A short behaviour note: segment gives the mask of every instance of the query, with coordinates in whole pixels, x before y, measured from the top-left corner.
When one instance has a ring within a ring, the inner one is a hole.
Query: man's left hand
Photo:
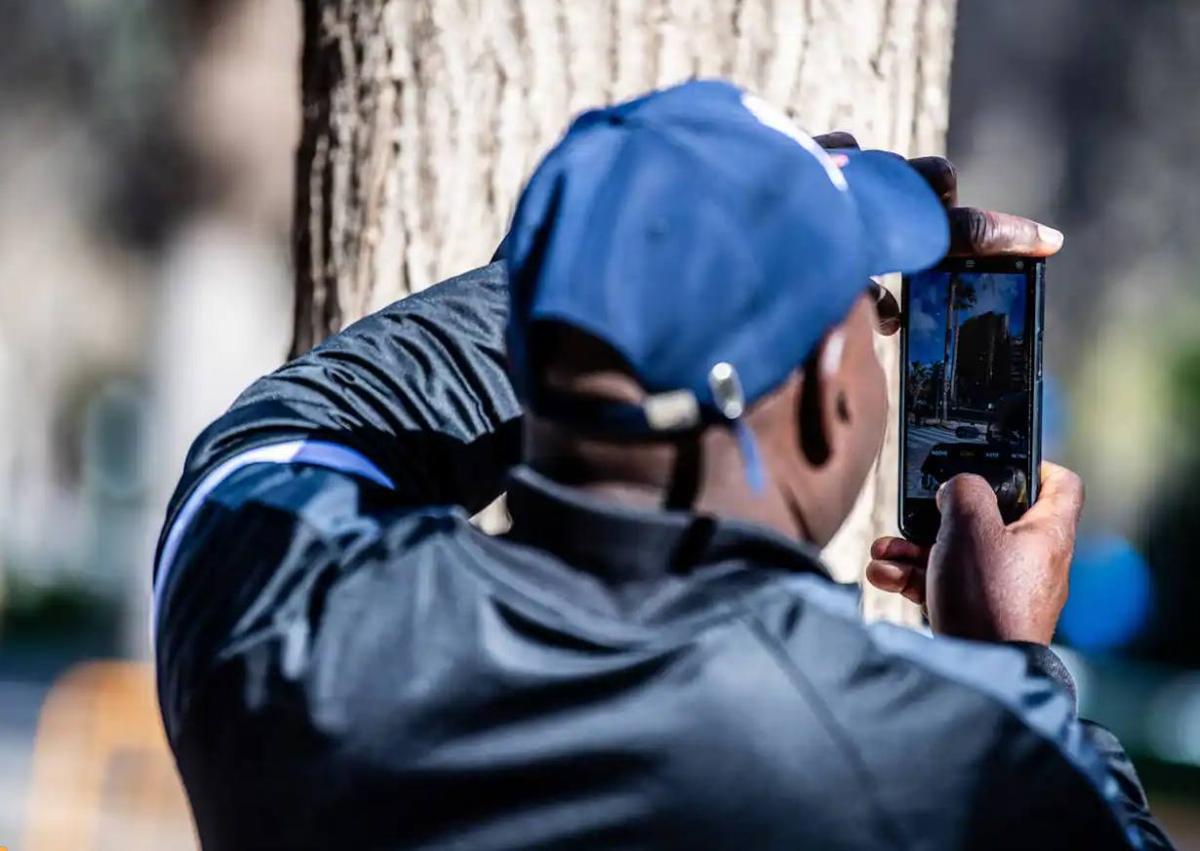
[[[949,256],[975,256],[979,257],[1014,256],[1048,257],[1056,253],[1063,245],[1063,234],[1057,230],[1024,217],[972,207],[958,207],[957,171],[949,160],[939,156],[909,158],[908,163],[926,180],[947,209],[951,237]],[[859,149],[855,136],[842,130],[814,137],[816,142],[828,151],[835,153],[840,149]]]
[[[1056,253],[1063,245],[1063,234],[1053,228],[1019,216],[976,208],[958,206],[957,172],[951,161],[939,156],[927,156],[909,159],[908,163],[926,180],[946,208],[950,232],[949,256],[1022,256],[1047,257]],[[900,327],[900,308],[895,296],[882,286],[876,286],[878,332],[888,337],[898,332]],[[843,131],[814,136],[815,141],[837,158],[837,150],[860,149],[853,134]]]

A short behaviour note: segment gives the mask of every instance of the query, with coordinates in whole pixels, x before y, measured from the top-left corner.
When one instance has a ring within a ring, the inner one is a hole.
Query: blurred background
[[[252,379],[281,362],[290,334],[289,230],[298,108],[299,23],[295,0],[65,0],[5,4],[10,46],[0,55],[0,702],[0,844],[20,849],[30,813],[63,820],[67,797],[51,789],[56,751],[104,748],[134,755],[159,749],[147,684],[119,665],[75,667],[90,660],[148,658],[147,580],[161,513],[191,438]],[[960,0],[952,78],[949,153],[959,167],[962,201],[1030,215],[1066,231],[1066,248],[1048,267],[1046,452],[1084,474],[1089,502],[1059,639],[1080,686],[1083,713],[1114,728],[1136,759],[1155,809],[1182,847],[1200,848],[1200,571],[1190,543],[1200,518],[1200,241],[1194,237],[1200,202],[1200,4],[1186,0]],[[139,801],[162,822],[149,827],[152,848],[194,847],[168,770],[162,776],[138,774]],[[121,818],[87,827],[121,843]]]

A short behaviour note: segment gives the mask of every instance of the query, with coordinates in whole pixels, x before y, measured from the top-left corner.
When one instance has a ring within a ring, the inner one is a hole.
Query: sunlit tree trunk
[[[925,153],[941,151],[946,127],[954,0],[304,0],[303,127],[298,157],[295,220],[296,306],[293,350],[299,353],[361,315],[438,280],[488,261],[504,230],[523,180],[576,111],[695,76],[729,77],[788,110],[811,133],[847,128],[866,146]],[[874,534],[894,530],[897,485],[895,424],[891,425],[882,457],[848,522],[826,553],[839,579],[857,579]],[[903,605],[871,597],[867,612],[911,620]],[[879,343],[895,401],[897,346],[891,340]]]

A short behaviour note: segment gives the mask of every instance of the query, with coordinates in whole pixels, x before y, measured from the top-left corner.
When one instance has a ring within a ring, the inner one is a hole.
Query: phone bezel
[[[1026,327],[1033,329],[1034,346],[1027,362],[1030,397],[1028,431],[1030,438],[1029,465],[1026,474],[1029,485],[1030,505],[1037,499],[1042,439],[1042,393],[1045,260],[1041,258],[1015,256],[998,258],[955,257],[947,259],[928,272],[940,273],[975,272],[1014,274],[1024,272],[1026,277]],[[924,498],[906,499],[907,442],[907,399],[908,341],[910,309],[910,276],[904,275],[901,286],[901,317],[898,397],[899,427],[898,526],[905,537],[920,543],[931,544],[936,536],[940,519],[934,499]]]

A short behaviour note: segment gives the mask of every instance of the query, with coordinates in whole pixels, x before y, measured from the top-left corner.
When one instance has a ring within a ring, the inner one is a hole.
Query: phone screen
[[[1040,446],[1040,342],[1041,262],[1013,258],[999,261],[958,260],[905,279],[902,374],[903,411],[901,505],[901,528],[910,538],[929,541],[936,535],[938,519],[934,497],[939,486],[958,473],[976,473],[986,478],[995,490],[1006,522],[1020,516],[1036,496],[1036,468]]]

